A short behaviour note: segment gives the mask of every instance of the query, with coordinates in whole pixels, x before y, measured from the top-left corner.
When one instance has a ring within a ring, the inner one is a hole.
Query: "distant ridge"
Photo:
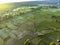
[[[8,5],[9,5],[9,8],[13,8],[11,9],[24,6],[37,6],[39,4],[57,4],[58,1],[54,0],[56,1],[52,0],[49,0],[51,1],[32,1],[20,2],[14,2],[10,3],[0,4],[1,5],[5,5],[3,6]],[[60,2],[60,1],[59,0],[59,2]]]
[[[15,5],[15,7],[18,3],[18,6],[34,6],[40,4],[53,4],[58,2],[58,0],[57,1],[55,0],[51,0],[47,1],[31,1],[19,2],[13,2],[1,4],[0,5],[8,5],[6,4],[11,5]],[[59,1],[60,3],[60,0]]]

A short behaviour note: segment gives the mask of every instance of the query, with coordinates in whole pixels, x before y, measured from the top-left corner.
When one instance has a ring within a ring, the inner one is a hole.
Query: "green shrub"
[[[25,40],[24,45],[29,45],[30,43],[30,39],[26,39],[26,42]]]

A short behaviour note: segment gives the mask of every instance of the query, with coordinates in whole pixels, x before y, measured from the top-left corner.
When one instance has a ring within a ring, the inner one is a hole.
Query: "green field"
[[[55,43],[56,45],[60,45],[58,41],[57,43],[57,40],[60,40],[60,9],[56,8],[49,8],[45,7],[44,9],[44,7],[36,6],[20,6],[22,7],[12,8],[13,7],[8,8],[10,10],[6,10],[7,8],[8,7],[6,7],[2,9],[0,8],[1,13],[0,14],[0,45],[55,45],[51,43]],[[4,6],[3,4],[2,8]]]

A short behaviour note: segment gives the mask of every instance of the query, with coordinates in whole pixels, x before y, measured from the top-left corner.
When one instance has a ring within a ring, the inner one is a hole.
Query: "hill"
[[[4,7],[9,7],[6,9],[11,9],[9,10],[16,8],[26,6],[37,6],[39,4],[57,4],[58,1],[54,0],[50,1],[32,1],[20,2],[14,2],[10,3],[0,4],[0,10],[2,7],[6,8]],[[60,2],[60,1],[59,0],[59,2]]]

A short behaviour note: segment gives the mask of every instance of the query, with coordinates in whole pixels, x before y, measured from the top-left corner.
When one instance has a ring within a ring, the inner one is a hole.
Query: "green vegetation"
[[[28,39],[27,38],[24,44],[25,45],[30,45],[30,40]]]
[[[60,9],[54,8],[43,7],[37,6],[25,6],[21,7],[14,8],[11,10],[5,11],[7,10],[3,11],[3,9],[0,15],[0,45],[53,45],[51,44],[55,45],[53,44],[59,45],[59,41],[56,40],[60,40]]]

